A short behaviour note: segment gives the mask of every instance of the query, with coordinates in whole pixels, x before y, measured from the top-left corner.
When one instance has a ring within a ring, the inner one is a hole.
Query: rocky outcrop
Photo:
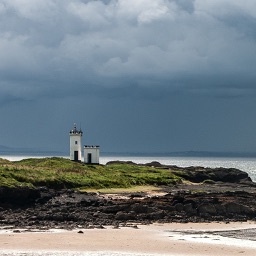
[[[15,199],[11,205],[1,202],[0,213],[0,225],[4,226],[11,225],[15,228],[51,228],[55,227],[64,228],[72,228],[83,227],[88,228],[105,225],[112,225],[114,226],[125,225],[130,222],[134,223],[169,222],[182,222],[227,221],[256,220],[256,193],[243,191],[229,192],[203,192],[187,191],[171,192],[163,196],[146,196],[142,198],[130,198],[128,194],[126,198],[111,198],[104,195],[93,193],[81,193],[69,190],[55,191],[48,191],[45,187],[34,194],[27,194],[27,198],[34,198],[28,205],[22,205]],[[37,197],[39,192],[41,196]]]
[[[173,166],[164,166],[157,162],[153,162],[145,165],[166,169],[180,177],[193,182],[190,184],[184,183],[162,187],[162,192],[166,194],[159,196],[143,193],[133,193],[115,196],[96,193],[82,193],[71,190],[55,190],[44,187],[35,189],[23,187],[12,188],[4,187],[0,187],[0,226],[7,226],[11,225],[15,228],[78,228],[83,227],[88,228],[97,227],[101,228],[105,225],[112,225],[116,227],[120,225],[126,225],[130,222],[135,223],[168,222],[178,222],[227,221],[235,221],[256,220],[256,185],[252,182],[246,173],[236,169],[192,167],[184,168]]]
[[[253,181],[251,179],[246,172],[233,168],[215,168],[193,167],[188,167],[186,168],[176,168],[172,171],[174,174],[192,182],[196,182],[197,183],[207,181],[212,181],[219,182],[217,181],[226,182],[238,183],[243,182],[249,182]]]

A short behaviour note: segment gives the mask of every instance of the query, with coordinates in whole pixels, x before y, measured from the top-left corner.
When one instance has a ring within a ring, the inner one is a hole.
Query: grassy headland
[[[0,159],[0,185],[1,225],[27,229],[27,227],[69,228],[88,227],[92,225],[118,225],[122,223],[134,222],[147,224],[158,221],[164,222],[215,221],[246,220],[255,219],[256,213],[255,185],[246,173],[236,169],[228,168],[180,167],[169,165],[162,165],[157,162],[142,165],[126,162],[113,162],[106,165],[89,165],[73,162],[67,159],[53,157],[55,158],[27,159],[15,162]],[[83,193],[84,190],[98,193]],[[112,193],[117,195],[104,195],[104,193]]]
[[[119,188],[128,188],[136,186],[144,186],[153,185],[155,186],[175,184],[181,182],[182,179],[167,169],[160,169],[155,167],[124,163],[114,163],[106,165],[86,165],[82,163],[73,162],[67,159],[56,157],[50,158],[34,158],[13,162],[4,159],[0,159],[0,186],[17,187],[23,186],[28,187],[34,187],[45,186],[49,188],[61,189],[62,188],[85,189]]]

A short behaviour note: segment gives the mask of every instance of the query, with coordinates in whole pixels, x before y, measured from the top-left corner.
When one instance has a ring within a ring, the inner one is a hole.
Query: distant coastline
[[[67,155],[67,153],[62,151],[52,150],[43,149],[29,148],[17,148],[4,146],[0,145],[0,155],[26,155],[45,156],[63,156]]]
[[[207,151],[182,151],[160,152],[135,152],[125,151],[121,152],[113,151],[101,151],[101,155],[105,157],[111,156],[130,157],[203,157],[201,158],[207,157],[211,157],[226,158],[224,157],[233,158],[256,158],[256,152],[229,152]],[[47,156],[68,156],[70,152],[66,151],[53,150],[34,148],[19,148],[11,147],[0,145],[0,155],[24,155]]]

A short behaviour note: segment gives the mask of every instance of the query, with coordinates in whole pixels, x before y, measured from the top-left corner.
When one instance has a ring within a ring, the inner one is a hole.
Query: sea
[[[250,178],[256,183],[256,157],[193,157],[183,156],[176,157],[172,156],[146,155],[143,156],[139,155],[118,155],[104,155],[100,157],[100,164],[105,164],[111,161],[131,161],[138,164],[141,163],[143,164],[148,163],[155,161],[165,165],[175,165],[181,167],[197,166],[215,168],[219,167],[230,168],[236,168],[243,171],[247,172]],[[31,154],[27,155],[13,155],[9,154],[1,155],[0,153],[0,158],[7,159],[11,161],[18,161],[23,159],[30,158],[53,157],[54,155],[47,154],[43,155],[35,155]],[[69,158],[69,156],[65,155],[60,155],[60,157]]]

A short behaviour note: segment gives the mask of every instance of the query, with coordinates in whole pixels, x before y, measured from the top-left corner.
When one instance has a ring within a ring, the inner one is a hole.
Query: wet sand
[[[10,230],[2,230],[0,234],[0,255],[8,255],[3,253],[12,252],[15,256],[15,251],[19,252],[62,252],[63,256],[67,252],[76,252],[80,253],[87,252],[104,252],[135,253],[144,253],[152,255],[156,254],[176,256],[181,255],[222,256],[226,256],[230,255],[235,256],[240,255],[255,256],[256,248],[255,241],[251,241],[244,231],[243,236],[239,239],[228,237],[228,232],[225,233],[225,237],[219,235],[218,232],[213,234],[208,232],[217,231],[224,231],[256,229],[256,222],[250,222],[240,223],[236,222],[234,223],[188,223],[184,224],[178,223],[165,224],[139,225],[138,229],[130,227],[125,227],[118,229],[113,229],[113,227],[108,227],[104,229],[82,229],[83,233],[78,233],[78,230],[68,231],[58,230],[43,232],[27,232],[15,233]]]

